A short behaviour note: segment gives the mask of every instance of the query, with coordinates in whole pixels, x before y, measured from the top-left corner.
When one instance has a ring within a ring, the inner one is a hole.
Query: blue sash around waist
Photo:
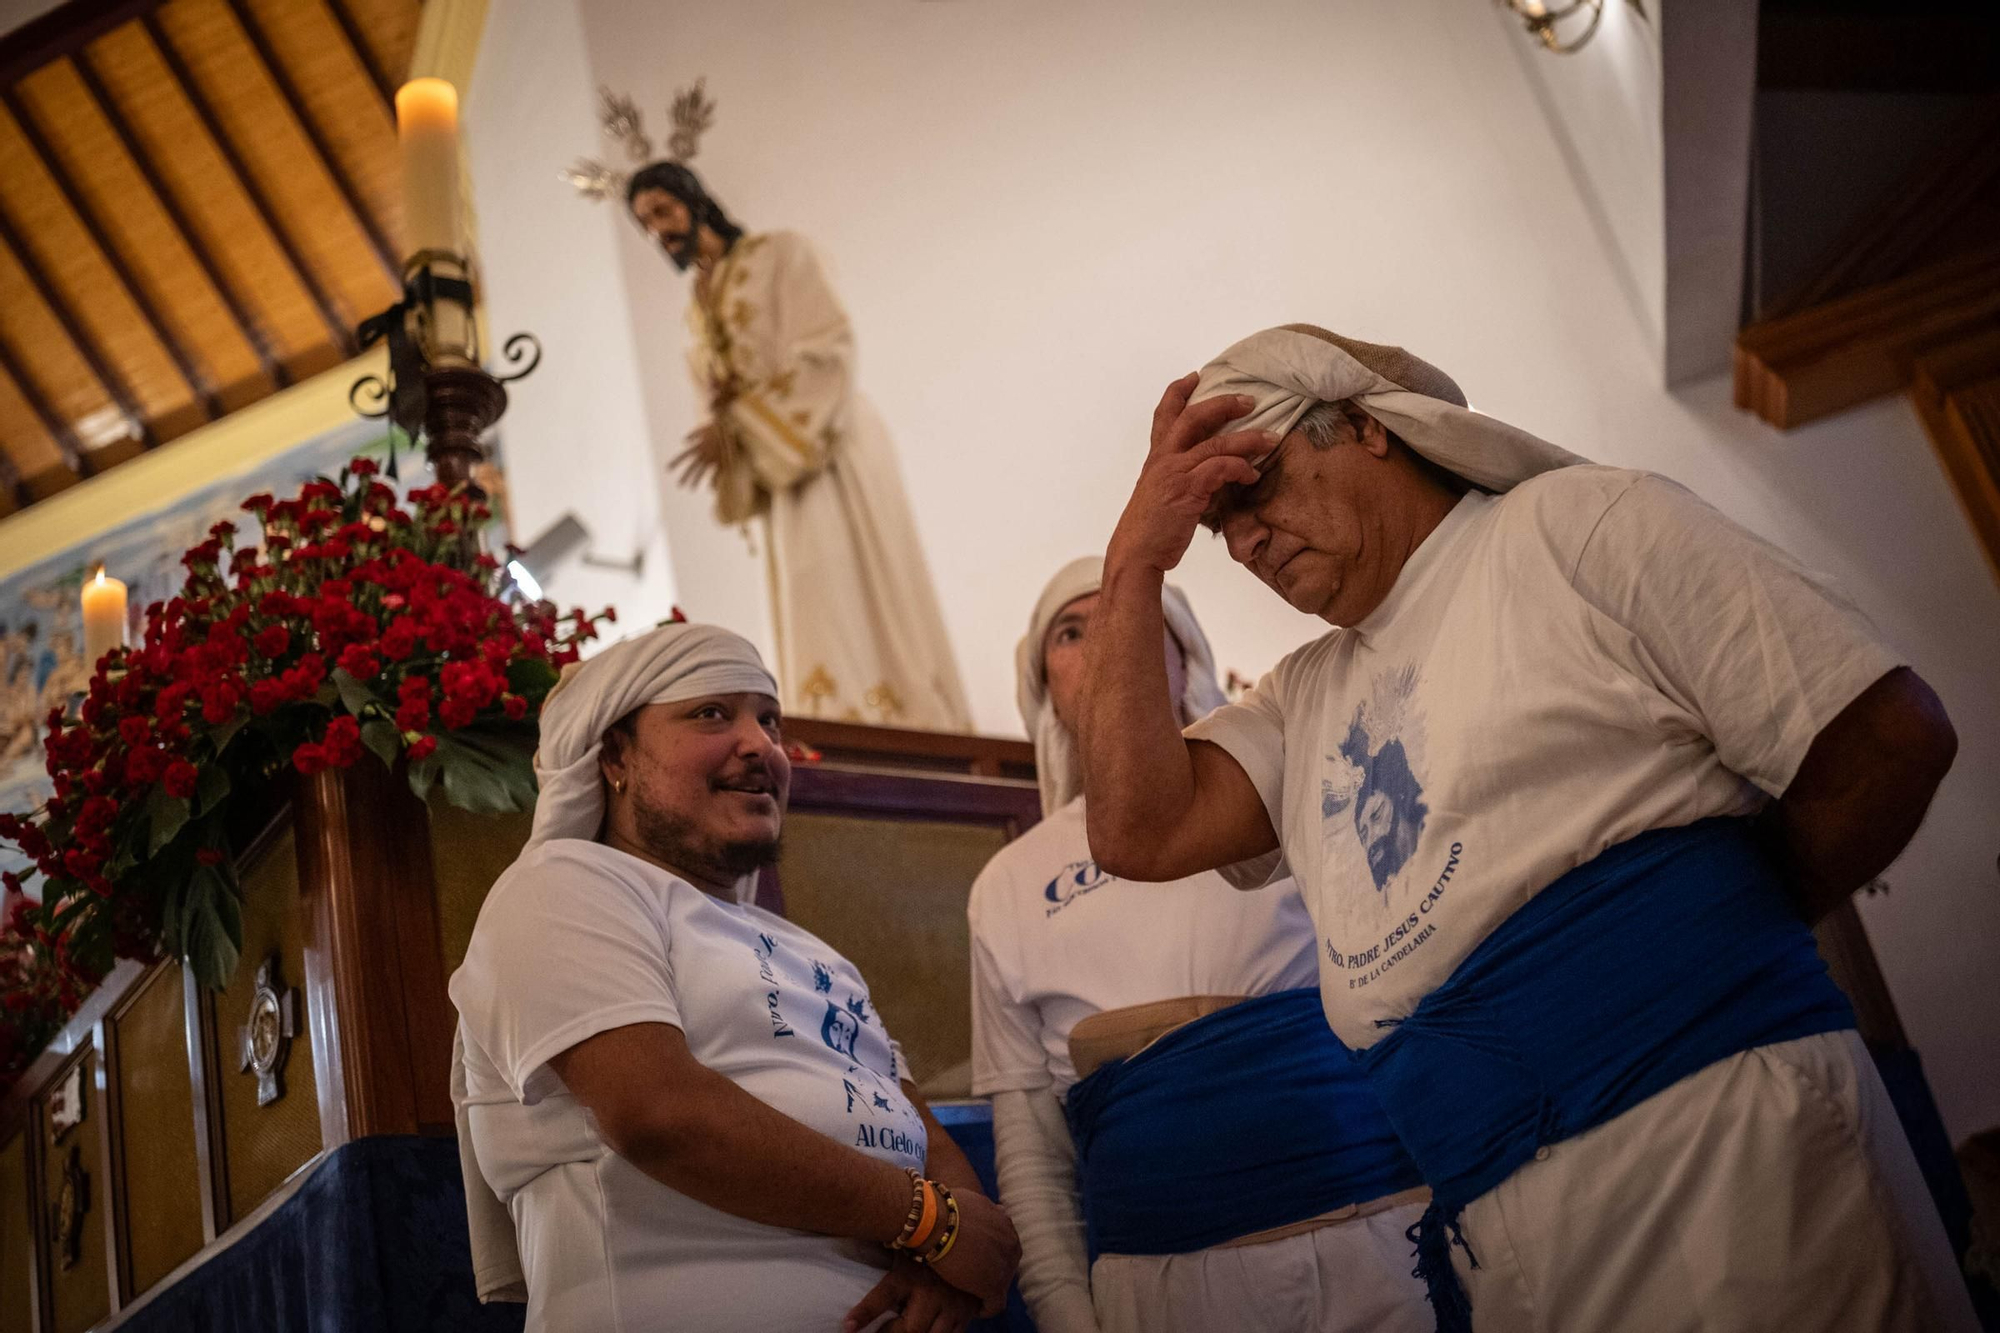
[[[1753,1048],[1855,1026],[1851,1006],[1825,969],[1810,931],[1790,906],[1780,874],[1744,819],[1720,818],[1634,836],[1557,879],[1501,924],[1416,1010],[1360,1056],[1392,1124],[1433,1190],[1433,1203],[1412,1235],[1441,1331],[1470,1330],[1470,1307],[1448,1259],[1459,1212],[1534,1157],[1538,1149],[1596,1127],[1716,1061]]]
[[[1074,1139],[1090,1254],[1182,1254],[1420,1185],[1421,1181],[1351,1054],[1326,1025],[1318,991],[1307,987],[1249,999],[1176,1029],[1128,1059],[1109,1062],[1070,1090],[1065,1106]]]

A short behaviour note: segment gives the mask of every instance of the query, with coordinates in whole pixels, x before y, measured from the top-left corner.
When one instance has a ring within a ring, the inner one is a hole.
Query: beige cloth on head
[[[1043,645],[1049,629],[1065,605],[1102,589],[1103,558],[1094,556],[1073,560],[1053,577],[1037,601],[1026,633],[1016,650],[1017,702],[1025,725],[1035,747],[1042,808],[1045,815],[1059,809],[1082,791],[1082,777],[1074,737],[1048,700]],[[1186,684],[1176,709],[1185,727],[1228,702],[1218,682],[1212,652],[1184,594],[1172,585],[1163,585],[1162,607],[1168,629],[1181,649],[1186,667]]]
[[[534,766],[539,791],[528,848],[557,838],[595,839],[606,809],[599,761],[604,733],[637,708],[716,694],[757,693],[778,697],[778,689],[753,645],[735,633],[716,626],[676,622],[628,638],[583,662],[570,664],[544,702]],[[479,1170],[469,1130],[461,1029],[454,1038],[452,1087],[476,1287],[481,1302],[528,1300],[513,1218]],[[736,900],[748,903],[755,895],[757,876],[752,873],[736,883]]]
[[[1318,403],[1351,400],[1424,457],[1482,489],[1500,493],[1541,473],[1589,461],[1496,419],[1467,408],[1465,396],[1449,376],[1401,348],[1353,340],[1309,325],[1289,325],[1261,331],[1232,345],[1202,369],[1191,402],[1228,394],[1242,394],[1255,400],[1252,412],[1230,424],[1229,430],[1266,429],[1282,438]],[[1254,460],[1260,467],[1270,453]]]

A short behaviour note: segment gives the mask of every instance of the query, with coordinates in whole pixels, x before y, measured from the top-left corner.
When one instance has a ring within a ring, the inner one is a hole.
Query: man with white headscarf
[[[1401,350],[1292,325],[1251,336],[1167,391],[1156,413],[1152,449],[1110,544],[1090,654],[1095,689],[1082,728],[1091,848],[1111,872],[1162,880],[1216,866],[1248,888],[1288,865],[1315,916],[1326,1018],[1358,1056],[1435,1197],[1414,1239],[1440,1328],[1451,1330],[1970,1330],[1970,1304],[1894,1111],[1806,926],[1887,865],[1915,830],[1956,749],[1942,706],[1854,608],[1790,560],[1661,477],[1595,465],[1468,408],[1448,376]],[[1160,586],[1203,521],[1284,601],[1337,627],[1289,655],[1244,698],[1182,732],[1159,668]]]
[[[814,1333],[875,1326],[895,1311],[897,1333],[949,1333],[1003,1300],[1019,1246],[1004,1212],[979,1195],[975,1175],[920,1099],[856,969],[820,939],[751,903],[758,870],[775,859],[790,779],[774,683],[749,643],[718,627],[674,623],[616,645],[569,672],[545,704],[536,769],[540,792],[530,844],[492,888],[449,992],[460,1013],[463,1113],[478,1173],[508,1207],[525,1273],[529,1331],[751,1330]]]
[[[1216,1329],[1420,1333],[1430,1322],[1403,1237],[1424,1210],[1418,1176],[1349,1055],[1327,1029],[1318,1001],[1315,932],[1294,886],[1241,895],[1211,871],[1162,885],[1127,883],[1098,869],[1086,843],[1082,769],[1070,729],[1092,690],[1083,670],[1103,563],[1093,556],[1066,565],[1044,590],[1017,651],[1018,703],[1035,746],[1045,819],[989,861],[971,891],[974,1092],[992,1097],[1000,1190],[1023,1238],[1020,1288],[1041,1333],[1208,1333]],[[1224,703],[1207,642],[1184,596],[1170,585],[1161,589],[1166,674],[1178,721],[1193,722]]]

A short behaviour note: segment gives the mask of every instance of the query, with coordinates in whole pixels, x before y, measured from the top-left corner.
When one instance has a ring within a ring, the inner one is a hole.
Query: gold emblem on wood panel
[[[258,1079],[257,1105],[267,1106],[285,1095],[282,1078],[291,1040],[298,1035],[297,991],[282,984],[279,958],[274,954],[259,965],[247,1023],[240,1028],[240,1072],[255,1072]]]
[[[80,1262],[85,1218],[90,1209],[89,1174],[82,1168],[79,1145],[71,1145],[56,1196],[50,1206],[53,1239],[59,1255],[60,1267],[65,1271],[73,1268]]]

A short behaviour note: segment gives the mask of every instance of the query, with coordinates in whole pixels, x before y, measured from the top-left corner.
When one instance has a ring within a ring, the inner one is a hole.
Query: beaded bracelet
[[[912,1202],[903,1227],[889,1248],[899,1250],[913,1250],[930,1244],[942,1211],[938,1194],[942,1189],[912,1169],[904,1168],[912,1182],[913,1192]]]
[[[960,1216],[958,1205],[947,1187],[940,1183],[934,1186],[944,1202],[944,1219],[936,1244],[926,1253],[912,1255],[913,1261],[925,1265],[932,1265],[946,1257],[953,1247],[959,1230]]]

